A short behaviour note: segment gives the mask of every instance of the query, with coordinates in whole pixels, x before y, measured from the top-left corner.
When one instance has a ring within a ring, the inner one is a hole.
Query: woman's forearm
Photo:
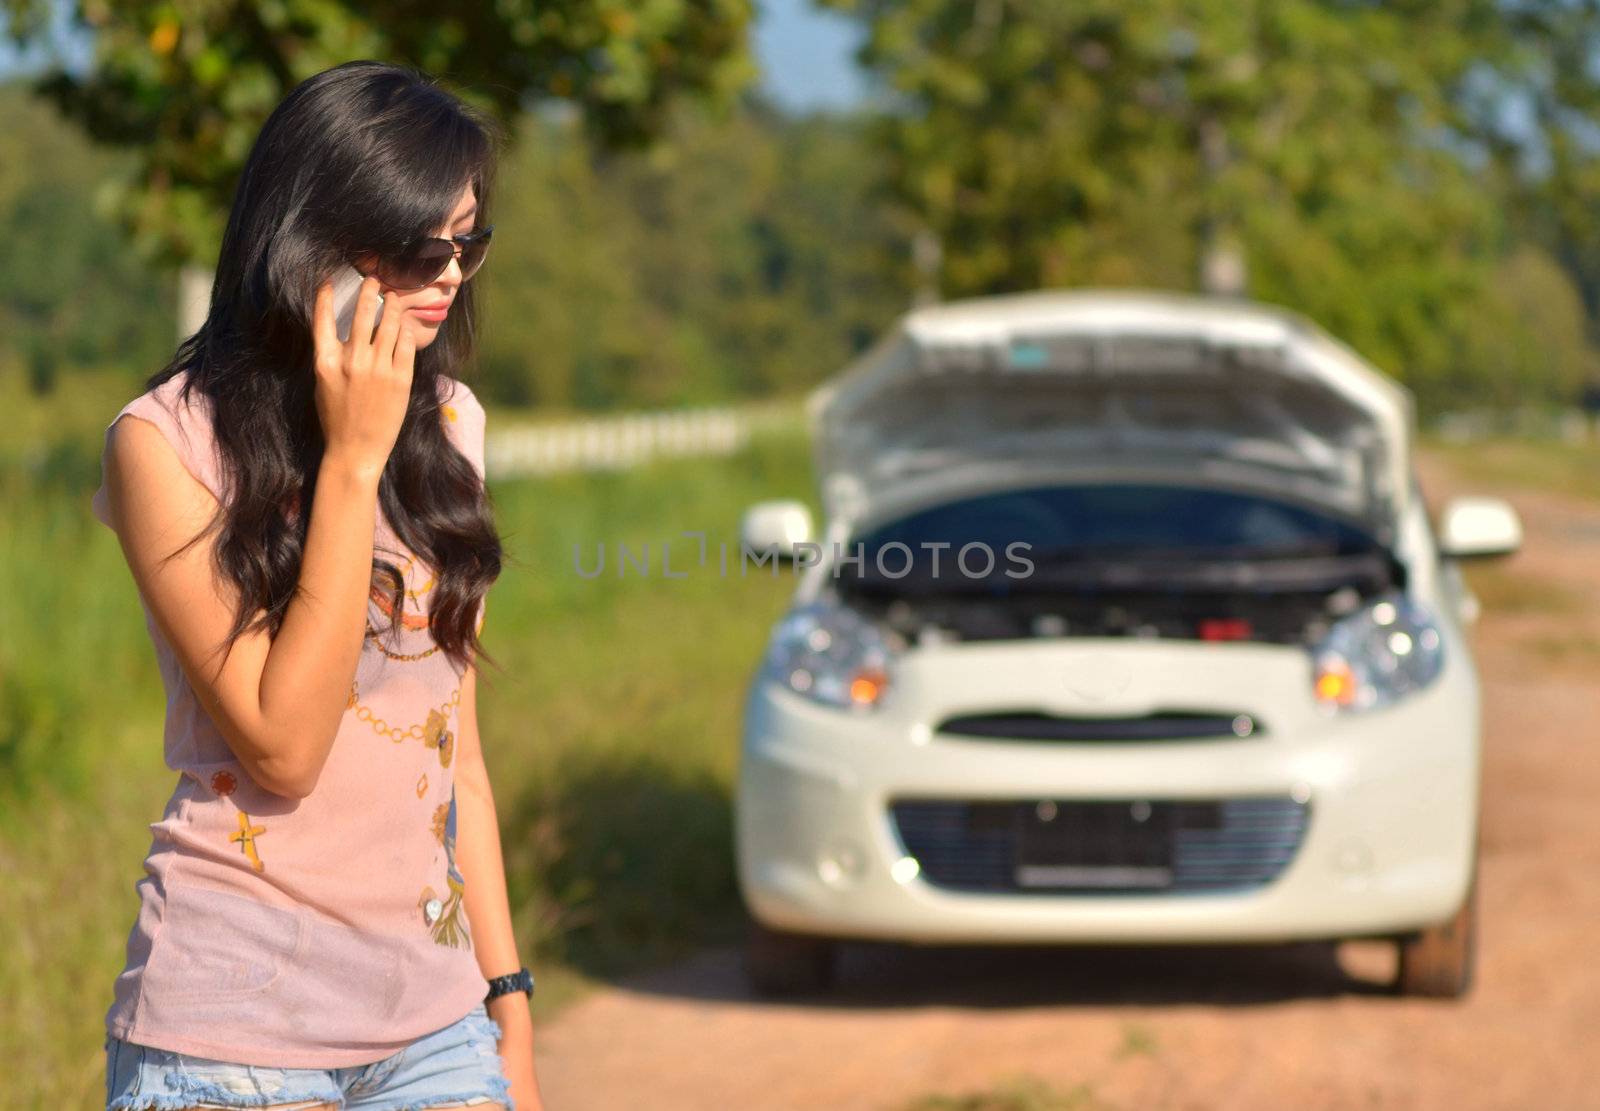
[[[486,978],[512,973],[521,966],[513,931],[496,814],[487,772],[477,752],[476,727],[472,727],[471,754],[457,769],[457,863],[465,879],[464,901],[479,969]],[[489,1016],[500,1026],[501,1036],[498,1048],[517,1111],[542,1111],[543,1104],[534,1062],[532,1022],[528,996],[521,992],[513,992],[488,1001]]]
[[[310,792],[324,766],[348,703],[350,684],[360,656],[367,616],[380,472],[350,464],[337,457],[325,457],[318,471],[298,585],[261,671],[258,728],[247,730],[242,743],[249,748],[264,786],[299,798]]]
[[[260,728],[243,731],[243,745],[253,750],[254,766],[278,790],[302,797],[311,792],[320,776],[349,703],[350,686],[362,648],[368,602],[380,480],[409,407],[413,385],[416,338],[395,310],[385,315],[373,336],[367,330],[380,298],[380,280],[372,274],[362,280],[350,340],[339,341],[334,315],[332,279],[319,283],[313,313],[315,400],[325,446],[315,481],[297,587],[262,666],[256,689]]]
[[[476,712],[476,667],[470,667],[463,678],[456,775],[457,837],[456,860],[465,880],[464,901],[478,966],[486,979],[513,972],[521,966],[512,924],[497,817],[489,776],[482,755]],[[488,1002],[489,1015],[501,1027],[500,1051],[517,1111],[541,1111],[543,1104],[534,1065],[532,1023],[528,997],[515,991]]]
[[[317,419],[326,443],[308,504],[299,508],[307,515],[307,533],[293,592],[274,631],[261,627],[260,598],[239,598],[238,585],[217,562],[217,489],[207,489],[201,464],[176,450],[192,438],[163,419],[119,419],[108,425],[105,464],[106,505],[139,589],[203,707],[253,781],[270,792],[298,797],[312,793],[349,705],[350,686],[363,646],[380,480],[408,410],[413,383],[415,338],[396,313],[387,314],[370,343],[360,338],[375,305],[379,282],[370,275],[362,284],[355,329],[348,344],[336,339],[331,278],[319,285],[315,310]],[[230,636],[240,615],[249,631]]]
[[[475,955],[486,979],[516,971],[521,965],[513,932],[496,810],[486,770],[481,760],[463,759],[456,773],[458,834],[457,841],[457,863],[466,881],[463,899],[467,911]]]

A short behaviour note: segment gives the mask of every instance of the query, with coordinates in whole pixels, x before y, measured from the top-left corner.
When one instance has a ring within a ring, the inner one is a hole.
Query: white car
[[[1399,943],[1398,991],[1459,996],[1471,982],[1479,805],[1481,695],[1464,627],[1476,614],[1456,561],[1514,552],[1522,537],[1515,511],[1495,498],[1456,498],[1432,522],[1411,465],[1415,416],[1409,392],[1297,313],[1248,301],[1142,291],[1075,290],[986,297],[919,308],[811,398],[810,415],[825,524],[815,535],[802,502],[760,502],[744,515],[744,547],[793,556],[798,585],[748,691],[735,803],[737,882],[752,920],[745,967],[759,991],[813,990],[829,983],[840,938],[910,943],[1188,943],[1391,937]]]

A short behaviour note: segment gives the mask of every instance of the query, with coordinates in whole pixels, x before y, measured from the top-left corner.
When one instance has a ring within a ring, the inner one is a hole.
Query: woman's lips
[[[447,316],[451,302],[445,301],[432,306],[414,306],[412,312],[420,319],[431,322],[442,322]]]

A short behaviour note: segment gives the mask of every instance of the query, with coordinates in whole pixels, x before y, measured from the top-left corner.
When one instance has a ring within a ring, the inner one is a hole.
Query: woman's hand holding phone
[[[373,335],[378,280],[368,277],[362,290],[351,340],[340,344],[335,331],[332,282],[318,287],[313,314],[315,398],[326,446],[315,480],[297,581],[276,634],[254,628],[239,638],[237,650],[217,651],[236,615],[231,582],[217,583],[214,563],[216,540],[207,532],[174,552],[171,544],[209,521],[216,504],[146,421],[124,421],[108,445],[107,491],[137,583],[162,623],[203,706],[254,783],[285,798],[306,798],[318,783],[348,710],[349,694],[366,639],[380,479],[410,403],[415,342],[401,312],[388,312]]]
[[[319,285],[315,301],[313,327],[315,348],[316,402],[325,442],[324,461],[335,460],[359,474],[376,477],[382,474],[410,404],[416,342],[400,311],[384,312],[374,334],[373,323],[379,304],[377,277],[367,276],[361,283],[349,339],[341,342],[337,334],[334,283],[331,278]]]

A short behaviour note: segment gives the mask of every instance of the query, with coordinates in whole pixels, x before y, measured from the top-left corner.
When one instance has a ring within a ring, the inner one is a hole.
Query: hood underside
[[[1297,314],[1251,302],[1177,294],[1110,291],[1052,291],[950,302],[911,312],[873,348],[812,396],[809,405],[823,504],[832,522],[865,520],[943,485],[991,484],[1047,473],[1063,481],[1165,481],[1229,486],[1305,503],[1353,521],[1382,542],[1390,541],[1407,495],[1413,409],[1409,392]]]

